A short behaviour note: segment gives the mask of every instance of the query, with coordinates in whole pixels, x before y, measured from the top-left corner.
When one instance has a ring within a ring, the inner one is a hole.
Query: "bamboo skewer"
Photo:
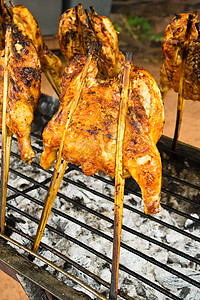
[[[2,136],[1,157],[2,164],[1,175],[1,195],[0,206],[1,228],[1,232],[3,235],[5,228],[5,216],[6,206],[7,188],[8,176],[10,159],[10,155],[12,139],[12,135],[11,131],[7,128],[6,121],[6,110],[7,106],[8,88],[8,74],[9,52],[9,43],[11,32],[11,28],[10,26],[6,28],[5,45],[5,59],[4,80],[3,102],[2,121]]]
[[[186,40],[184,44],[183,50],[182,61],[180,72],[179,83],[178,97],[177,110],[176,123],[175,127],[175,131],[172,145],[172,149],[175,150],[176,150],[182,121],[184,106],[185,100],[183,97],[183,93],[185,70],[186,63],[188,52],[188,47],[190,40],[191,31],[193,16],[192,14],[189,14],[188,22],[186,32]]]
[[[117,135],[116,159],[115,176],[115,188],[114,211],[114,223],[113,246],[112,271],[111,277],[110,300],[117,300],[118,286],[119,261],[120,251],[120,245],[122,225],[123,209],[124,190],[125,180],[123,176],[124,173],[123,168],[123,142],[125,130],[126,114],[127,114],[128,104],[129,90],[130,78],[129,80],[132,58],[132,53],[128,52],[126,54],[126,60],[124,70],[123,83],[123,87],[121,95],[121,100],[119,112],[118,128]]]
[[[65,128],[59,149],[56,163],[54,169],[54,171],[48,194],[45,203],[39,225],[33,249],[34,252],[37,252],[46,224],[54,202],[56,196],[61,183],[68,164],[65,160],[62,165],[61,167],[62,158],[62,154],[65,137],[68,128],[73,116],[76,109],[84,86],[87,73],[94,51],[94,44],[92,43],[88,53],[85,65],[82,71],[80,80],[77,86],[76,92],[75,94],[73,103],[71,105]]]

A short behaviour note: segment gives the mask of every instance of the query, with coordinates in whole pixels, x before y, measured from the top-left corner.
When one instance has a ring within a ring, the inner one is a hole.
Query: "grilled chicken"
[[[78,54],[85,54],[87,53],[91,43],[91,41],[95,39],[93,32],[89,27],[86,22],[86,14],[83,13],[82,6],[78,4],[78,7],[70,9],[64,12],[60,19],[59,24],[59,29],[58,33],[60,46],[61,51],[65,58],[67,64]]]
[[[117,34],[112,23],[108,18],[104,16],[99,16],[92,7],[90,14],[87,10],[87,14],[89,21],[89,26],[86,22],[86,15],[83,11],[80,3],[79,6],[75,8],[70,9],[63,13],[59,23],[59,36],[60,48],[66,60],[67,64],[78,54],[85,54],[88,52],[91,42],[94,41],[98,42],[102,48],[100,54],[99,53],[98,70],[99,70],[98,75],[104,78],[107,78],[117,76],[120,70],[121,65],[124,61],[124,55],[119,51],[118,44],[118,39]]]
[[[62,155],[65,161],[81,166],[83,171],[87,175],[91,175],[101,170],[110,175],[115,177],[115,162],[117,131],[120,99],[120,91],[122,87],[121,72],[118,77],[115,77],[104,80],[97,79],[98,69],[98,57],[94,57],[89,67],[85,84],[80,97],[79,103],[65,136]],[[124,156],[123,163],[125,171],[128,171],[141,187],[146,213],[155,213],[160,211],[161,165],[160,156],[156,144],[162,133],[163,123],[163,106],[159,90],[155,81],[149,73],[132,65],[130,79],[130,95],[128,103],[128,112],[126,120],[126,128],[124,142]],[[56,158],[57,152],[63,136],[70,108],[75,95],[78,81],[80,80],[81,72],[85,64],[86,59],[86,55],[76,55],[66,68],[62,79],[60,103],[59,110],[48,124],[43,133],[44,149],[41,158],[41,164],[44,169],[49,169]]]
[[[0,6],[0,51],[4,49],[5,45],[5,25],[3,16],[3,12]]]
[[[161,92],[164,99],[169,89],[173,89],[175,92],[179,92],[179,86],[180,76],[183,60],[185,59],[184,73],[183,88],[183,98],[198,101],[200,100],[200,38],[198,26],[198,17],[197,13],[191,14],[182,13],[174,17],[167,27],[165,31],[165,36],[162,45],[162,50],[164,59],[164,63],[161,69],[160,78],[160,84]]]
[[[40,95],[41,85],[41,67],[37,52],[34,45],[30,39],[30,38],[22,34],[15,25],[11,31],[11,35],[8,41],[7,40],[10,51],[8,65],[9,78],[8,93],[8,98],[6,116],[6,123],[10,130],[17,137],[19,150],[22,160],[30,163],[32,159],[35,155],[32,149],[30,140],[31,126],[33,120],[34,114],[33,114],[37,104]],[[3,72],[5,67],[4,56],[4,50],[1,51],[0,64],[0,96],[2,101],[3,89]],[[0,130],[2,125],[2,120],[0,120]],[[1,107],[2,109],[2,102]]]
[[[9,47],[11,51],[9,59],[9,90],[8,95],[9,99],[7,107],[7,124],[10,129],[16,136],[18,140],[19,148],[22,160],[31,163],[32,159],[35,155],[31,147],[30,140],[31,124],[33,120],[35,110],[40,93],[41,87],[41,67],[45,73],[49,72],[51,75],[57,87],[60,87],[62,72],[62,64],[59,58],[51,52],[45,44],[39,27],[37,22],[27,8],[22,5],[13,6],[9,7],[9,14],[4,5],[4,1],[1,2],[1,16],[3,21],[3,25],[7,24],[12,24],[13,29],[11,39],[9,42]],[[2,111],[3,89],[4,63],[4,50],[2,50],[0,54],[0,130],[2,125]],[[5,40],[5,28],[3,27],[1,32]]]
[[[36,48],[41,64],[43,73],[44,72],[49,72],[53,79],[57,87],[60,88],[61,82],[62,73],[63,73],[62,63],[60,59],[48,49],[47,45],[44,43],[43,39],[38,23],[28,9],[22,5],[18,5],[13,7],[12,6],[13,22],[14,24],[18,26],[19,30],[21,31],[31,39],[33,43]]]
[[[1,13],[3,21],[3,24],[10,24],[12,17],[12,24],[16,25],[20,31],[31,39],[36,49],[41,63],[43,73],[49,73],[51,76],[57,88],[58,92],[60,92],[60,87],[63,70],[62,63],[60,59],[48,49],[47,45],[44,43],[41,31],[37,22],[34,17],[26,7],[22,5],[10,6],[9,8],[5,5],[5,1],[1,0]],[[5,27],[2,34],[5,39]]]

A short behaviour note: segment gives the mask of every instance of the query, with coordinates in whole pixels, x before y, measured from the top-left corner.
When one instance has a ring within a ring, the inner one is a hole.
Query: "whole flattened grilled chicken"
[[[10,13],[9,15],[4,6],[4,1],[2,1],[1,6],[2,10],[0,15],[2,22],[0,22],[1,28],[1,35],[5,38],[4,26],[3,25],[11,23],[13,28],[10,41],[9,42],[9,47],[11,50],[9,60],[9,82],[7,114],[7,125],[16,136],[18,140],[19,149],[22,160],[31,163],[32,159],[35,155],[32,149],[30,140],[31,126],[34,116],[34,112],[40,95],[41,87],[41,69],[45,72],[49,72],[57,86],[60,87],[62,72],[62,65],[61,60],[48,49],[44,42],[38,23],[28,9],[22,5],[13,6],[9,7]],[[2,126],[2,110],[4,66],[4,49],[0,53],[0,131]],[[4,48],[5,44],[2,37],[1,48]]]
[[[30,163],[32,159],[35,155],[32,149],[30,137],[31,130],[31,126],[34,116],[34,112],[40,95],[41,83],[41,65],[35,48],[31,40],[26,36],[19,32],[17,27],[14,27],[11,31],[9,42],[8,40],[10,52],[8,64],[8,73],[9,77],[8,94],[6,117],[6,123],[10,130],[17,137],[19,150],[22,160]],[[0,94],[1,100],[3,95],[3,83],[5,62],[4,61],[4,50],[1,51],[0,64]],[[2,116],[0,113],[0,130],[2,125]],[[2,102],[1,107],[2,109]]]
[[[93,58],[88,70],[86,82],[81,95],[80,101],[65,136],[63,152],[63,157],[66,161],[77,165],[81,165],[83,172],[87,175],[91,175],[101,170],[110,175],[115,177],[115,160],[118,118],[119,110],[121,82],[120,77],[109,79],[104,81],[96,79],[98,71],[97,64],[97,59]],[[126,128],[124,142],[124,167],[138,183],[141,187],[146,213],[155,213],[160,211],[161,165],[160,156],[156,144],[162,133],[163,121],[163,106],[159,90],[156,83],[152,77],[145,71],[132,66],[130,78],[131,86],[126,123]],[[62,79],[60,103],[59,110],[48,124],[43,133],[44,149],[41,158],[41,166],[46,169],[50,168],[56,158],[57,150],[60,145],[71,104],[75,96],[77,83],[80,79],[81,72],[85,63],[86,57],[77,55],[66,68]]]
[[[124,56],[119,52],[117,35],[112,24],[108,18],[100,17],[92,10],[92,14],[88,15],[90,21],[97,30],[91,34],[93,42],[101,40],[102,47],[98,56],[94,55],[88,69],[87,74],[78,105],[65,135],[62,154],[65,161],[81,166],[83,171],[87,175],[92,175],[101,170],[113,177],[115,176],[115,163],[119,109],[121,99],[122,77],[124,66]],[[156,144],[162,133],[164,117],[163,105],[159,89],[153,77],[144,70],[131,66],[130,79],[130,88],[125,135],[123,143],[124,151],[123,165],[125,173],[129,173],[140,185],[145,206],[145,213],[156,213],[160,211],[161,170],[161,160]],[[43,135],[44,150],[41,156],[41,166],[45,169],[49,169],[55,161],[64,132],[70,108],[75,96],[82,71],[86,62],[88,47],[88,29],[84,23],[81,41],[77,37],[81,20],[86,20],[79,5],[79,15],[75,9],[69,10],[62,16],[59,29],[61,44],[65,57],[69,51],[71,60],[69,59],[62,78],[59,110],[53,117],[44,130]],[[69,27],[65,25],[73,20],[74,24]],[[118,58],[113,54],[117,48]],[[68,47],[65,52],[64,41]],[[85,48],[81,48],[84,42]],[[67,31],[68,27],[73,29]],[[108,32],[108,36],[103,35]],[[75,25],[77,21],[79,26]],[[103,62],[105,66],[103,71]],[[110,73],[106,70],[110,69]]]
[[[184,54],[185,56],[184,49],[187,38],[188,38],[188,43],[185,50],[187,51],[184,71],[183,94],[183,99],[190,99],[196,101],[200,101],[200,38],[198,26],[198,16],[195,12],[194,14],[183,13],[175,16],[166,28],[165,33],[164,39],[162,45],[162,50],[164,59],[164,63],[161,69],[160,78],[160,83],[161,93],[164,98],[171,87],[175,92],[179,92],[179,84],[181,68],[183,60]],[[191,22],[190,28],[188,30],[188,22]],[[189,30],[189,33],[186,32]]]

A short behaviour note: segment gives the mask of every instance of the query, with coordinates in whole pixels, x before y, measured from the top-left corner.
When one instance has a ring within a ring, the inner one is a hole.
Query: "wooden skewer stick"
[[[84,86],[87,73],[93,54],[94,50],[94,44],[92,43],[88,53],[85,65],[82,71],[80,80],[77,86],[76,93],[74,99],[74,100],[71,105],[65,128],[59,149],[56,163],[54,169],[54,171],[52,179],[47,197],[45,203],[39,225],[34,245],[33,250],[35,252],[37,252],[46,224],[54,202],[56,196],[61,183],[68,164],[65,160],[62,165],[61,167],[62,158],[62,154],[65,137],[68,128],[73,116],[78,104],[79,100],[81,96],[82,90]]]
[[[182,61],[180,72],[179,83],[178,97],[177,110],[176,123],[174,136],[172,145],[172,149],[175,150],[176,150],[182,121],[184,107],[185,99],[183,98],[184,78],[185,69],[188,52],[188,48],[190,40],[191,31],[193,16],[192,14],[189,14],[187,27],[186,32],[186,40],[184,44],[183,50]]]
[[[128,52],[126,54],[126,60],[124,69],[123,86],[121,96],[121,100],[119,112],[118,129],[117,135],[116,156],[115,179],[115,188],[114,211],[114,225],[113,246],[112,269],[111,279],[110,296],[110,300],[117,300],[118,286],[119,261],[120,251],[120,247],[122,224],[123,210],[124,190],[125,180],[123,176],[123,143],[125,131],[125,127],[126,117],[128,106],[129,89],[130,81],[130,74],[132,58],[132,53]]]
[[[5,228],[5,216],[6,206],[7,188],[8,176],[10,159],[10,155],[12,138],[12,134],[10,131],[7,127],[6,122],[6,110],[7,106],[8,90],[8,74],[9,52],[9,45],[11,32],[11,28],[9,25],[6,30],[5,43],[5,59],[4,80],[3,102],[2,121],[2,137],[1,158],[2,162],[1,179],[1,195],[0,206],[1,228],[1,232],[3,235]]]

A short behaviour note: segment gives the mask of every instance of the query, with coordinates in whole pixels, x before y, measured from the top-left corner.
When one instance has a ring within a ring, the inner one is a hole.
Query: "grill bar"
[[[53,248],[41,242],[40,244],[40,248],[48,250],[59,257],[75,267],[76,268],[83,272],[101,284],[108,288],[110,288],[110,284],[101,278],[97,276],[93,273],[89,271],[66,256],[59,252]],[[34,239],[30,236],[8,224],[7,227],[14,232],[24,237],[33,243],[34,243]],[[127,295],[120,290],[118,290],[118,294],[124,299],[131,300],[133,300],[133,298]]]
[[[170,175],[163,172],[162,176],[167,178],[167,179],[175,181],[183,185],[185,185],[189,187],[193,188],[197,190],[200,190],[200,186],[196,185],[193,184],[182,179],[174,177]],[[198,205],[200,205],[199,203]]]
[[[193,236],[185,231],[184,234],[181,230],[181,232],[176,228],[151,216],[146,215],[143,213],[125,204],[124,203],[124,208],[126,208],[135,212],[154,221],[170,228],[176,231],[186,235],[191,238],[196,240],[200,242],[200,238]],[[76,186],[92,193],[95,195],[105,199],[109,201],[113,202],[113,199],[105,195],[103,195],[97,191],[86,186],[78,182],[78,183],[74,181],[64,177],[63,181],[70,183]],[[200,224],[200,220],[192,216],[172,208],[164,204],[162,204],[163,208],[164,208],[187,218]],[[186,201],[191,204],[195,205],[199,207],[200,205],[200,204],[197,203],[186,198],[176,194],[169,191],[164,191],[166,190],[162,189],[162,193],[163,191],[167,194],[171,196],[176,197],[181,200]],[[39,183],[36,181],[30,178],[29,181],[33,183],[35,187],[40,187],[48,191],[48,187],[44,186],[44,183]],[[21,174],[15,170],[10,168],[10,172],[14,173],[14,174],[23,178],[27,180],[27,176]],[[128,189],[124,189],[128,192],[137,196],[141,195],[132,191]],[[58,193],[62,198],[67,199],[71,201],[71,199],[70,199],[65,196],[61,195]],[[47,178],[47,182],[51,181]],[[38,167],[39,168],[39,164],[36,164]],[[53,173],[49,171],[48,171],[46,172]],[[70,172],[69,169],[68,172]]]
[[[200,205],[199,203],[196,203],[196,202],[189,199],[187,199],[187,198],[175,193],[170,191],[163,188],[162,191],[164,193],[170,196],[175,197],[180,200],[182,200],[195,206],[199,207]]]
[[[154,217],[150,215],[146,215],[142,212],[135,209],[125,204],[124,203],[124,207],[134,212],[135,213],[139,214],[144,217],[156,222],[173,230],[179,233],[199,242],[200,242],[200,238],[195,236],[172,225],[166,223],[161,220],[157,219]],[[77,204],[76,202],[69,198],[59,193],[58,192],[58,196],[61,197],[67,201],[79,206],[82,209],[86,210],[91,213],[94,214],[102,219],[109,221],[109,219],[108,219],[101,214],[98,213],[88,208],[81,204]],[[18,190],[16,195],[13,195],[7,198],[9,200],[16,197],[20,195],[25,197],[34,202],[36,201],[35,199],[28,195],[27,194],[26,196],[24,191],[22,192]],[[191,220],[199,222],[199,220],[187,214],[182,213],[178,211],[178,212],[172,208],[171,207],[167,207],[171,211],[179,213],[181,215],[186,217]],[[46,190],[49,188],[42,184],[44,183],[38,183],[34,180],[30,178],[29,181],[35,185],[31,188],[38,186]],[[16,175],[23,177],[25,179],[27,179],[27,177],[14,170],[10,168],[10,172],[12,172]],[[8,188],[14,191],[16,191],[12,186],[8,185]],[[110,197],[106,197],[106,199],[113,202],[114,201]],[[100,194],[93,190],[95,195],[99,195]],[[91,191],[92,190],[86,187],[86,191],[87,190]],[[167,205],[162,204],[165,209]],[[50,181],[50,179],[48,179],[44,182],[46,182]],[[74,183],[70,180],[69,181],[70,183]],[[85,189],[85,186],[82,186],[83,189]],[[76,186],[79,183],[75,183]],[[65,180],[67,178],[64,178],[64,182]],[[124,230],[124,225],[123,228]]]
[[[168,292],[159,286],[148,280],[144,277],[143,277],[120,264],[119,267],[119,269],[131,275],[145,283],[149,286],[150,286],[161,292],[163,294],[175,300],[180,300],[180,298]],[[104,259],[104,260],[110,264],[112,263],[112,260],[109,258],[105,256],[100,254],[92,248],[85,246],[85,244],[78,242],[76,244],[83,248],[87,249],[88,251],[93,253],[97,256],[99,256]],[[30,251],[25,247],[20,247],[20,244],[16,243],[12,243],[14,244],[25,251],[28,251],[31,255],[35,252]],[[63,235],[63,233],[59,232],[47,224],[46,227],[47,228],[56,233],[58,233],[61,235]],[[75,242],[77,241],[71,237],[64,234],[64,237],[69,240]],[[118,294],[121,295],[124,299],[124,295],[120,293]],[[40,259],[42,257],[40,256],[36,256]],[[32,217],[32,220],[36,219]],[[132,299],[130,296],[128,299]],[[24,213],[23,211],[23,215],[26,215]],[[63,274],[66,275],[68,278],[67,274]],[[7,240],[9,239],[4,238]],[[34,221],[37,222],[37,220]],[[3,236],[2,236],[3,238],[5,237]],[[10,241],[11,243],[13,242],[11,241]]]
[[[155,265],[163,269],[180,278],[199,288],[200,288],[200,283],[195,281],[179,272],[157,261],[153,258],[146,255],[126,245],[122,242],[121,243],[121,247],[141,257]],[[82,243],[81,244],[76,240],[71,238],[71,237],[64,233],[48,225],[46,225],[48,229],[74,242],[78,245],[92,253],[96,254],[95,255],[105,259],[106,260],[108,259],[103,256],[103,258],[99,252],[96,252],[98,251],[92,252],[95,251]],[[94,233],[99,235],[103,238],[107,239],[108,240],[112,243],[112,237],[109,236],[81,222],[69,217],[70,216],[66,216],[69,220],[89,230]],[[39,221],[35,218],[30,216],[11,205],[7,204],[7,207],[12,208],[10,209],[14,210],[20,214],[20,213],[26,217],[30,219],[36,223]],[[199,263],[200,265],[200,260]]]
[[[176,254],[189,260],[197,264],[198,265],[200,265],[200,260],[197,259],[185,253],[158,241],[152,238],[134,230],[124,225],[123,224],[122,228],[130,233],[139,237],[143,240],[146,240]],[[77,224],[84,228],[105,238],[111,241],[112,243],[112,238],[107,236],[98,230],[97,230],[78,220],[57,209],[53,208],[52,207],[52,212],[57,215],[61,216],[75,224]],[[33,187],[21,192],[12,187],[13,186],[8,185],[8,188],[17,193],[7,198],[9,203],[9,200],[18,196],[22,195],[31,201],[41,206],[44,204],[40,201],[34,198],[29,195],[25,195],[25,193],[31,191]],[[111,224],[113,224],[113,220],[111,218],[107,217],[99,213],[97,211],[95,215]],[[8,207],[16,211],[20,214],[21,211],[14,207],[8,204]],[[23,211],[24,216],[28,217],[29,219],[29,215],[24,212]],[[36,223],[38,222],[34,219],[31,219]],[[132,249],[129,249],[130,252],[132,252]],[[135,253],[140,256],[142,256],[138,253]],[[126,248],[126,245],[123,246]],[[47,181],[46,179],[45,182]]]

